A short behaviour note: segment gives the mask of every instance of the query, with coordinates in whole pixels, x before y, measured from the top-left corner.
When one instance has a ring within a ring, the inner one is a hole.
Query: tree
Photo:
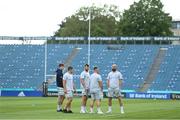
[[[88,30],[89,14],[89,10],[91,10],[91,36],[119,36],[121,33],[118,28],[119,21],[121,16],[117,6],[113,5],[107,6],[109,5],[105,5],[102,7],[97,7],[94,5],[91,7],[81,7],[74,15],[67,17],[64,21],[63,20],[59,26],[59,29],[56,31],[54,36],[88,36]]]
[[[132,4],[128,10],[125,10],[123,14],[119,24],[119,28],[124,36],[167,36],[172,35],[172,32],[170,30],[171,25],[172,17],[168,16],[170,15],[166,13],[163,11],[163,5],[160,0],[141,0],[138,2],[134,2],[134,4]]]

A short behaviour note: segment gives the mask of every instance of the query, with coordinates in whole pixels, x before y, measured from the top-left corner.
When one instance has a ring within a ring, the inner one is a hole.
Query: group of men
[[[80,76],[80,80],[82,91],[81,108],[80,113],[94,113],[93,106],[94,108],[94,103],[96,102],[97,109],[97,113],[99,114],[103,114],[103,113],[100,107],[101,105],[101,100],[103,97],[103,87],[102,78],[99,72],[99,68],[98,67],[94,67],[93,70],[93,72],[90,76],[89,69],[89,65],[87,64],[84,65],[84,70],[81,74]],[[58,93],[58,99],[57,112],[72,113],[73,113],[71,109],[71,105],[73,98],[74,93],[76,93],[76,90],[75,85],[73,79],[73,67],[69,66],[67,71],[64,75],[63,72],[64,68],[64,64],[59,64],[59,67],[56,72],[56,78]],[[117,65],[113,63],[111,72],[108,74],[107,78],[108,98],[108,111],[105,113],[112,113],[112,98],[116,97],[118,99],[120,107],[120,111],[123,115],[124,112],[122,99],[120,90],[123,78],[121,73],[117,70]],[[88,112],[86,108],[88,97],[89,96],[91,96],[90,107],[90,112]],[[62,105],[65,98],[67,99],[64,108],[62,108]]]

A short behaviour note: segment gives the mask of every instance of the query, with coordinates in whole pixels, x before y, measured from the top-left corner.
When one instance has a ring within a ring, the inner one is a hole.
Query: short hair
[[[68,68],[68,71],[73,69],[72,65],[71,67],[70,65]]]
[[[89,64],[85,64],[84,67],[87,67],[85,66],[89,67]]]
[[[99,68],[96,66],[93,68],[95,70]]]
[[[117,64],[112,64],[112,67],[115,66],[117,67]]]
[[[61,67],[65,65],[61,63],[60,65],[59,63],[59,67]]]

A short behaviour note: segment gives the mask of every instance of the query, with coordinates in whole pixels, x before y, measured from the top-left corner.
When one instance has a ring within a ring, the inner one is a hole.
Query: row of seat
[[[111,70],[111,65],[115,62],[118,66],[120,71],[122,72],[124,79],[123,89],[128,90],[137,90],[143,82],[149,71],[152,63],[157,54],[160,47],[163,47],[159,45],[111,45],[111,47],[118,48],[120,49],[109,49],[109,45],[91,45],[91,54],[90,58],[91,64],[91,71],[93,66],[97,66],[100,68],[100,72],[102,76],[104,88],[106,89],[106,79],[107,75]],[[0,81],[0,88],[29,88],[38,89],[41,85],[44,80],[44,73],[45,65],[44,56],[45,58],[44,49],[45,47],[42,45],[0,45]],[[180,56],[180,46],[167,45],[163,46],[168,48],[165,59],[163,61],[158,74],[149,90],[165,90],[180,91]],[[77,76],[82,72],[84,64],[87,63],[88,55],[88,49],[87,45],[83,45],[79,44],[76,45],[72,44],[49,44],[47,47],[47,75],[54,75],[58,64],[65,61],[68,56],[72,51],[76,47],[81,48],[77,55],[72,62],[72,66],[74,67],[75,73]],[[80,84],[79,77],[75,77],[75,81],[77,88],[80,88]],[[49,87],[55,87],[55,82]]]

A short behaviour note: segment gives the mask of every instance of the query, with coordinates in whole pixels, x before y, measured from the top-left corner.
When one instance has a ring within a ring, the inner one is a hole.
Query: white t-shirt
[[[66,80],[66,85],[67,91],[72,91],[73,89],[73,75],[68,72],[66,72],[63,76],[63,80]]]
[[[109,87],[112,88],[118,88],[119,86],[119,80],[122,80],[123,78],[122,74],[118,71],[113,72],[111,71],[108,75],[107,80],[109,80]]]
[[[89,87],[90,80],[90,76],[89,72],[84,71],[80,74],[80,78],[84,80],[85,85],[85,89],[88,89]],[[84,88],[82,84],[81,83],[81,88]]]
[[[97,82],[102,81],[101,75],[97,74],[98,73],[93,73],[90,77],[90,91],[91,93],[98,92],[102,89],[99,87],[99,83]]]

